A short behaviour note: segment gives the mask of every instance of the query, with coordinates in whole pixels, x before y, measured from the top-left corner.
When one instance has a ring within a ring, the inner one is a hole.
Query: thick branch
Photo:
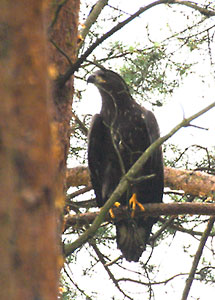
[[[78,167],[67,169],[66,176],[66,182],[67,188],[71,187],[71,186],[75,187],[76,186],[89,186],[91,185],[90,182],[89,172],[87,167],[81,167],[83,166],[79,167]]]
[[[185,194],[189,194],[195,196],[205,196],[209,197],[214,198],[215,194],[215,176],[207,174],[208,173],[197,171],[191,171],[173,168],[169,167],[165,167],[164,171],[165,187],[169,187],[174,190],[183,190]],[[90,186],[90,179],[88,169],[87,167],[81,167],[72,168],[67,170],[67,187],[74,186],[79,186],[83,185]]]
[[[215,215],[215,204],[207,203],[167,203],[169,204],[161,203],[156,204],[144,204],[145,211],[136,212],[136,217],[145,216],[150,216],[173,215],[190,214],[195,215],[193,214],[200,215]],[[68,215],[65,219],[65,229],[69,228],[69,227],[77,225],[79,226],[88,225],[94,221],[99,214],[99,212],[95,212],[91,213],[85,213],[77,215]],[[116,208],[114,206],[113,211],[115,216],[115,220],[119,221],[120,220],[128,217],[128,211],[126,207],[122,207]],[[106,221],[111,222],[112,220],[108,213],[102,221]]]
[[[210,175],[204,172],[196,171],[191,171],[178,169],[174,169],[166,166],[165,171],[165,186],[177,190],[183,190],[186,194],[190,194],[194,196],[205,196],[213,198],[215,197],[215,176]]]

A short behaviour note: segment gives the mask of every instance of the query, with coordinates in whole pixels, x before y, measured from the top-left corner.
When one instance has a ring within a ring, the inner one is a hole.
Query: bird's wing
[[[145,133],[147,137],[149,144],[150,145],[157,140],[160,136],[160,132],[158,124],[156,119],[154,115],[151,111],[147,110],[146,109],[142,107],[142,109],[144,117],[143,121],[145,126],[142,127],[145,127],[146,133]],[[152,155],[152,158],[151,158],[154,164],[159,164],[159,160],[161,165],[162,163],[162,154],[161,147],[158,147],[154,152]]]
[[[160,133],[157,121],[154,115],[151,111],[144,109],[146,108],[141,107],[144,115],[145,116],[144,121],[145,121],[146,129],[150,138],[150,144],[154,142],[158,137],[159,139]]]
[[[98,206],[102,206],[104,203],[103,204],[102,193],[102,181],[103,165],[104,153],[102,145],[103,145],[105,133],[105,127],[103,123],[101,115],[97,114],[93,117],[89,132],[88,139],[88,162],[90,173],[91,181],[96,195],[96,199],[98,204]]]

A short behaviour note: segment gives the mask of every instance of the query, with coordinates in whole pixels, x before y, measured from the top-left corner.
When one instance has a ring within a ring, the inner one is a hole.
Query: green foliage
[[[132,57],[128,61],[120,70],[121,74],[127,83],[130,87],[132,94],[146,95],[149,91],[151,95],[156,92],[164,94],[172,93],[174,88],[178,86],[178,80],[174,79],[170,81],[169,80],[166,75],[168,71],[168,68],[172,68],[174,66],[166,61],[166,52],[164,47],[155,44],[152,48],[145,50],[136,52],[136,54],[132,48]],[[152,104],[160,106],[161,104],[159,101]]]

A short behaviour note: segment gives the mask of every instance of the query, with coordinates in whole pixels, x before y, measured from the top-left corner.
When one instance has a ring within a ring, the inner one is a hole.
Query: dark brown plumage
[[[121,178],[147,148],[152,143],[159,137],[159,130],[154,114],[137,104],[131,96],[128,87],[124,81],[117,73],[104,69],[96,72],[88,78],[88,82],[95,84],[99,90],[102,98],[102,106],[100,114],[96,114],[93,118],[89,134],[88,143],[88,158],[90,174],[93,187],[95,191],[98,206],[101,207],[108,199],[118,184]],[[115,223],[118,247],[128,261],[138,261],[145,248],[150,235],[153,224],[158,220],[152,217],[142,218],[137,219],[131,217]],[[143,167],[138,176],[154,174],[153,178],[142,181],[136,184],[132,184],[129,189],[118,201],[123,205],[129,207],[129,200],[135,193],[139,203],[158,203],[162,201],[163,191],[163,164],[161,148],[158,148],[152,155]]]

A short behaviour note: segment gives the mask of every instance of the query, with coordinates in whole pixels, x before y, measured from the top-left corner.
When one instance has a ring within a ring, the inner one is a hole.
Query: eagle
[[[92,83],[97,87],[101,95],[102,105],[100,113],[95,115],[92,120],[88,136],[88,163],[92,185],[94,190],[98,207],[102,207],[119,183],[120,180],[144,152],[155,140],[159,138],[159,128],[157,122],[153,113],[140,105],[132,98],[127,85],[121,76],[110,70],[104,69],[100,69],[88,77],[87,83]],[[162,150],[161,147],[156,149],[144,165],[138,175],[139,180],[135,180],[130,182],[128,190],[118,199],[117,204],[124,206],[129,210],[129,217],[118,221],[113,219],[116,229],[116,237],[117,245],[126,260],[137,262],[145,249],[151,233],[152,227],[158,220],[154,217],[135,217],[135,211],[137,207],[143,210],[145,203],[158,203],[162,202],[164,182]]]

